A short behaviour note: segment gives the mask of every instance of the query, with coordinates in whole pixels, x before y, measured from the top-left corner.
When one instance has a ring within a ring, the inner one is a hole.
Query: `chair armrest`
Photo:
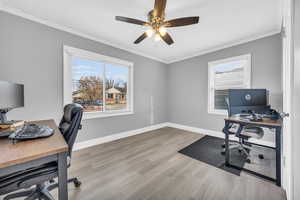
[[[238,124],[234,123],[229,123],[228,130],[229,134],[236,134],[236,132],[229,131],[229,129],[234,128],[233,126]],[[222,131],[223,131],[224,134],[225,132],[225,126]]]

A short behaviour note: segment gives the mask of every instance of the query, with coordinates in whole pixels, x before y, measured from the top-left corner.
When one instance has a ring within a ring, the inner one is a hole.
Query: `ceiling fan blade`
[[[160,34],[161,38],[169,45],[172,45],[174,42],[171,36],[167,33],[165,33],[165,35]]]
[[[165,11],[166,5],[167,0],[155,0],[154,10],[153,15],[157,17],[161,17],[163,16]]]
[[[175,19],[167,21],[162,25],[165,27],[175,27],[191,25],[196,24],[199,22],[199,18],[198,16],[196,17],[187,17]]]
[[[148,23],[141,20],[130,18],[120,16],[116,16],[115,18],[118,22],[119,21],[135,24],[140,25],[147,25]]]
[[[141,35],[134,43],[135,44],[137,44],[144,40],[147,36],[147,34],[145,33]]]

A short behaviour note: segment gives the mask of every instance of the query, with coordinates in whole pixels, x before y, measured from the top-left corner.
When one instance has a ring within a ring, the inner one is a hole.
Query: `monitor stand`
[[[7,112],[8,112],[12,109],[0,109],[0,129],[6,128],[10,127],[8,128],[15,128],[19,126],[23,126],[24,124],[24,120],[7,120],[7,115],[6,117]]]
[[[6,113],[9,111],[7,110],[0,110],[0,124],[4,124],[8,122],[7,120]]]

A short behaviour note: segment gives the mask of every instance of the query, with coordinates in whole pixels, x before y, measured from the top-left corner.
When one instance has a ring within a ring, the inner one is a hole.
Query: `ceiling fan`
[[[139,25],[146,26],[150,28],[137,39],[134,43],[137,44],[144,40],[147,37],[151,37],[154,33],[155,35],[155,40],[158,41],[162,39],[169,45],[173,44],[174,42],[172,38],[167,32],[167,28],[183,26],[191,25],[196,24],[200,21],[198,16],[193,17],[189,17],[179,18],[167,21],[165,21],[165,12],[166,4],[167,0],[155,0],[155,2],[154,9],[149,12],[148,15],[148,22],[136,19],[119,16],[114,17],[116,20],[134,24]]]

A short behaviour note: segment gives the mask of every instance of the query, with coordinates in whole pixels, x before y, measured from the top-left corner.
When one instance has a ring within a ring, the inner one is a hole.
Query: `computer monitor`
[[[229,115],[238,114],[244,112],[252,111],[258,113],[263,113],[270,109],[270,107],[268,103],[268,91],[265,89],[229,89],[228,93],[229,107]]]
[[[229,99],[231,106],[264,106],[268,104],[267,91],[266,89],[229,89]]]
[[[15,108],[24,107],[24,85],[20,84],[13,83],[5,81],[0,81],[0,123],[2,123],[3,124],[8,122],[7,120],[6,113]]]

